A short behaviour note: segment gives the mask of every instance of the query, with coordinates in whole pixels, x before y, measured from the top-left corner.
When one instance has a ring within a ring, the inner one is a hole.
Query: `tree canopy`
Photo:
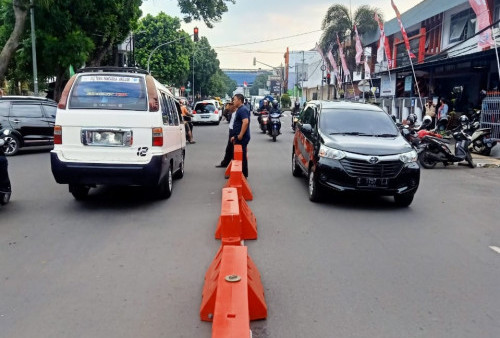
[[[185,15],[183,20],[186,22],[191,22],[194,18],[194,20],[198,20],[202,19],[209,28],[213,28],[213,23],[219,21],[221,18],[223,13],[227,12],[228,10],[226,3],[235,3],[235,0],[178,0],[178,3],[181,10],[181,13]]]

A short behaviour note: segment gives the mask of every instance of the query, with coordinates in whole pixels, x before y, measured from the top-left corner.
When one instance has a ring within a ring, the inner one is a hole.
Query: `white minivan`
[[[57,183],[69,185],[69,190],[77,200],[86,199],[89,189],[98,185],[127,185],[150,186],[158,198],[167,198],[171,195],[174,177],[182,178],[184,174],[184,164],[186,140],[180,106],[168,89],[157,81],[145,71],[135,68],[97,67],[80,69],[67,83],[58,105],[54,130],[54,148],[51,152],[51,165],[53,174]]]

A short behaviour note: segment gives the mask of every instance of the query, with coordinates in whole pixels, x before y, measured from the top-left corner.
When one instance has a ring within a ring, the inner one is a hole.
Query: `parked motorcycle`
[[[276,137],[280,134],[281,124],[280,118],[281,116],[281,112],[271,112],[269,116],[268,129],[268,135],[272,137],[274,142],[276,142]]]
[[[491,128],[480,128],[480,115],[482,111],[478,110],[473,113],[471,118],[471,122],[467,131],[466,131],[471,137],[471,142],[469,145],[469,151],[481,154],[482,155],[489,156],[493,147],[497,144],[496,140],[491,138]]]
[[[0,205],[5,205],[10,201],[11,193],[11,186],[8,174],[8,163],[7,159],[5,155],[5,147],[6,143],[5,138],[8,138],[11,132],[10,130],[6,129],[2,131],[0,126]]]
[[[433,169],[437,163],[442,162],[445,166],[451,163],[458,162],[467,161],[469,167],[474,168],[475,166],[470,152],[468,148],[471,137],[466,133],[463,125],[457,128],[453,131],[452,135],[455,140],[455,154],[452,153],[448,146],[448,142],[433,136],[428,135],[423,137],[419,146],[419,161],[422,166],[427,169]]]

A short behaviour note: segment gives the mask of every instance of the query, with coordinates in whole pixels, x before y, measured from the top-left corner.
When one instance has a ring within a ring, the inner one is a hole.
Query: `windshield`
[[[143,78],[125,75],[82,75],[77,80],[72,91],[68,106],[73,109],[111,109],[147,111],[147,99],[145,83]]]
[[[398,134],[398,129],[390,117],[384,111],[358,110],[324,109],[321,114],[319,127],[322,132],[328,135],[333,135],[337,134],[350,135],[374,136],[383,137],[396,137]]]
[[[212,103],[197,103],[195,109],[196,113],[200,114],[204,114],[211,113],[215,112],[216,108]]]

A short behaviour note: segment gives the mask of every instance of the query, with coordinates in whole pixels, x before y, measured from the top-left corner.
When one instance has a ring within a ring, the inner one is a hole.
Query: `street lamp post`
[[[182,40],[186,38],[186,36],[179,38],[174,40],[163,43],[154,48],[149,55],[147,65],[147,72],[150,73],[150,62],[151,58],[155,51],[161,47],[172,43],[175,42]]]

